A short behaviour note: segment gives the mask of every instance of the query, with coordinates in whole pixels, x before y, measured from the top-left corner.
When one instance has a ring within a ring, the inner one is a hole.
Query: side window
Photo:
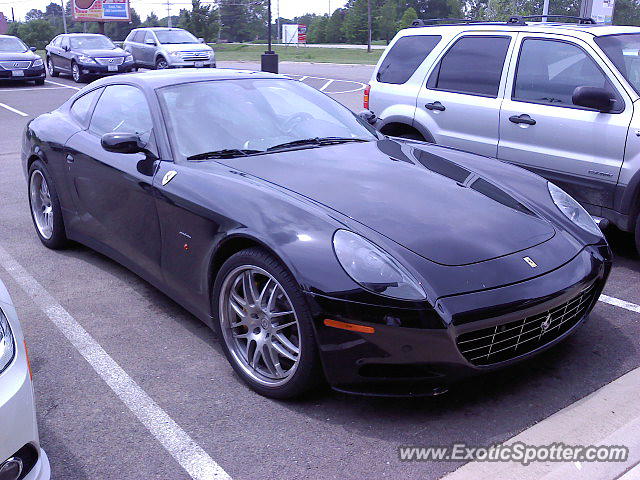
[[[146,32],[147,31],[141,30],[140,30],[136,32],[134,39],[135,42],[140,43],[144,43]]]
[[[522,45],[518,63],[512,99],[522,101],[560,106],[573,106],[572,97],[575,87],[586,86],[605,88],[612,92],[612,97],[617,97],[615,90],[605,75],[590,56],[581,48],[576,45],[561,41],[534,39],[525,39]],[[615,100],[619,105],[622,100]]]
[[[59,36],[52,40],[51,45],[55,47],[59,47],[61,42],[61,37]]]
[[[88,93],[76,99],[71,107],[71,114],[76,120],[82,124],[85,124],[88,119],[93,104],[95,99],[99,96],[103,89],[99,88]]]
[[[152,117],[145,96],[138,88],[126,85],[112,85],[105,88],[94,110],[90,125],[90,131],[100,136],[111,132],[136,133],[141,135],[145,138],[149,138],[152,127]]]
[[[497,97],[501,77],[511,38],[502,36],[467,36],[459,38],[443,57],[431,76],[428,83],[429,88],[444,90],[459,93],[463,93],[493,97]]]
[[[385,83],[398,84],[403,84],[410,78],[419,66],[440,41],[442,37],[434,35],[432,36],[412,35],[403,37],[398,40],[387,54],[380,66],[376,75],[377,81]]]
[[[155,39],[154,35],[151,31],[147,31],[143,41],[143,43],[147,41],[151,40],[155,43],[156,42]]]

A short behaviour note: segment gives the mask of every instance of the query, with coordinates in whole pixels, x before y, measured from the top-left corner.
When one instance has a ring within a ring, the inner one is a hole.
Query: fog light
[[[23,463],[21,459],[15,457],[11,457],[0,465],[0,480],[17,480],[20,476],[22,472],[23,468]]]

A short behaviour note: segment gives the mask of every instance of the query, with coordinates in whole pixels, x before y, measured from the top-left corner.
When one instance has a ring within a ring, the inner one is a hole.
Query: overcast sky
[[[343,6],[346,0],[272,0],[273,17],[276,17],[277,9],[279,4],[280,15],[285,18],[292,18],[307,13],[314,13],[321,14],[328,13],[330,8],[334,10],[339,7]],[[17,20],[24,19],[25,14],[31,9],[35,8],[43,10],[53,0],[0,0],[0,12],[4,13],[6,17],[11,18],[11,7],[14,8],[15,15]],[[166,0],[134,0],[130,0],[131,5],[139,14],[143,21],[151,11],[155,11],[160,18],[166,16]],[[171,13],[176,15],[181,8],[188,8],[190,4],[190,0],[169,0],[173,5],[171,9]],[[65,5],[70,0],[64,0]],[[58,4],[61,0],[55,0]]]

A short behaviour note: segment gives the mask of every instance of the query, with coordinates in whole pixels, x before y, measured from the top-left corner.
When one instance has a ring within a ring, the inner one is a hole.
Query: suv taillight
[[[371,87],[370,85],[367,85],[365,89],[364,90],[364,100],[363,104],[364,108],[368,110],[369,108],[369,99]]]

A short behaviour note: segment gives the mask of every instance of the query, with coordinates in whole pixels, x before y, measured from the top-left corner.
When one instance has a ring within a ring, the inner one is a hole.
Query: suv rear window
[[[402,37],[398,40],[387,54],[380,66],[376,75],[376,80],[383,83],[399,84],[403,84],[411,77],[418,67],[441,40],[442,36],[427,36],[414,35]]]
[[[500,81],[507,52],[511,38],[506,36],[466,36],[460,38],[445,54],[428,81],[428,88],[492,97],[497,97]]]

